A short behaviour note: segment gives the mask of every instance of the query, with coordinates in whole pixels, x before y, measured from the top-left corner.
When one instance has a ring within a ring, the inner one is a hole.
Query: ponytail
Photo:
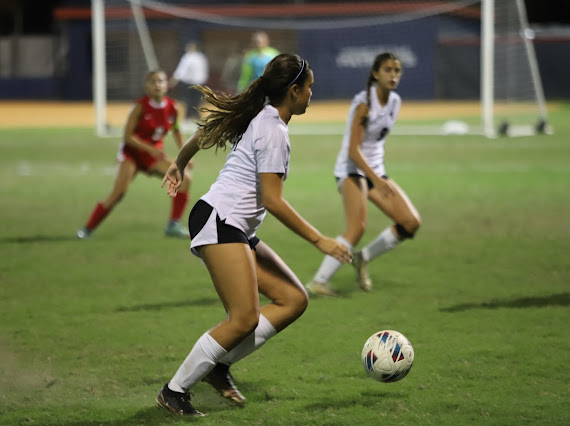
[[[199,110],[208,114],[204,120],[198,125],[202,132],[199,144],[201,149],[206,149],[216,146],[216,149],[221,148],[225,148],[228,141],[232,144],[238,143],[248,126],[250,121],[262,110],[265,104],[265,93],[260,80],[256,79],[249,87],[246,91],[233,97],[224,93],[217,93],[205,86],[192,86],[196,89],[203,93],[203,98],[213,107],[202,107]]]
[[[225,148],[227,143],[237,144],[248,127],[250,122],[264,107],[267,101],[274,105],[279,105],[283,100],[293,84],[303,85],[311,69],[309,63],[295,54],[280,54],[268,63],[262,76],[254,81],[245,92],[232,96],[227,94],[215,92],[205,86],[192,86],[192,88],[201,91],[205,100],[213,107],[201,107],[200,111],[209,114],[198,125],[202,133],[199,143],[201,149],[214,148]]]

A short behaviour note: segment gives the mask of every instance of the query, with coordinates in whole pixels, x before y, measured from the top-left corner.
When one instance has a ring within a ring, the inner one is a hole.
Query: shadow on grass
[[[329,410],[339,410],[349,408],[356,406],[361,406],[370,407],[377,403],[381,399],[387,400],[388,399],[396,399],[401,400],[403,395],[390,392],[379,391],[375,392],[369,391],[360,393],[358,397],[350,398],[343,398],[342,400],[336,399],[329,399],[323,400],[323,402],[305,405],[305,409],[310,412],[321,412]]]
[[[54,426],[58,425],[63,426],[118,426],[139,425],[178,424],[180,423],[183,417],[185,423],[187,419],[191,422],[195,421],[199,421],[200,417],[184,416],[184,417],[170,413],[158,407],[150,407],[140,410],[130,417],[125,419],[121,419],[105,421],[96,420],[92,421],[70,422],[59,422],[46,426]]]
[[[150,311],[159,311],[163,309],[175,308],[179,307],[198,306],[205,306],[219,304],[219,299],[215,298],[202,298],[200,299],[160,303],[152,304],[145,304],[130,306],[122,307],[118,307],[114,312],[127,312]]]
[[[184,424],[204,421],[204,417],[186,416],[181,416],[170,412],[160,407],[156,404],[142,408],[129,417],[110,420],[70,421],[62,421],[55,423],[40,423],[46,426],[133,426],[180,424]],[[200,395],[192,400],[193,405],[206,414],[206,421],[208,420],[208,416],[217,413],[231,413],[232,410],[242,410],[227,400],[222,398],[211,388],[207,385],[199,383]],[[28,424],[25,420],[17,424]],[[120,418],[120,413],[116,415]]]
[[[40,235],[28,236],[16,237],[0,238],[0,243],[13,243],[20,244],[35,243],[48,242],[71,241],[80,241],[74,234],[70,235]]]
[[[486,302],[462,304],[438,309],[443,312],[461,312],[472,309],[487,309],[510,308],[528,308],[535,307],[558,306],[566,306],[570,305],[570,293],[562,293],[541,297],[528,297],[509,300],[495,300]]]

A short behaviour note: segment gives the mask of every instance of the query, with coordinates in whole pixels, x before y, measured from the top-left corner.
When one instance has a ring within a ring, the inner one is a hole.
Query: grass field
[[[352,270],[345,265],[332,283],[344,296],[337,299],[313,298],[305,315],[260,350],[233,367],[234,376],[249,403],[245,409],[234,409],[203,383],[195,386],[193,402],[208,416],[198,419],[178,418],[156,408],[155,395],[176,370],[198,336],[225,316],[203,265],[189,253],[187,241],[165,239],[162,232],[171,205],[158,180],[139,176],[124,200],[89,241],[75,240],[75,231],[82,226],[97,200],[106,194],[111,185],[117,140],[95,138],[91,129],[0,129],[1,164],[0,315],[0,425],[166,425],[194,422],[206,425],[355,425],[570,424],[569,324],[570,284],[570,107],[566,106],[551,116],[556,135],[491,140],[473,136],[390,136],[387,145],[387,171],[405,189],[421,213],[424,223],[415,239],[369,265],[376,288],[366,295],[354,284]],[[337,235],[343,226],[340,200],[331,173],[341,137],[292,135],[291,174],[285,185],[285,196],[301,214],[327,235]],[[391,328],[406,334],[415,348],[415,365],[403,381],[385,385],[368,379],[360,363],[361,346],[373,332]],[[311,278],[322,257],[318,251],[269,216],[258,234],[286,260],[304,283]],[[223,163],[225,154],[211,151],[197,155],[193,201],[206,191]],[[390,223],[380,213],[371,208],[366,243]]]

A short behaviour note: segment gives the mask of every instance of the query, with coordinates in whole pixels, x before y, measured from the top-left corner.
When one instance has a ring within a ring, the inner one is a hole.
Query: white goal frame
[[[541,81],[536,55],[532,41],[534,35],[528,23],[524,0],[498,0],[499,2],[506,1],[515,1],[518,13],[518,18],[532,80],[535,98],[539,113],[538,122],[527,126],[510,126],[505,122],[502,130],[497,128],[494,109],[495,101],[495,83],[494,79],[495,65],[494,55],[495,47],[495,0],[481,0],[481,49],[480,53],[481,65],[480,95],[481,119],[479,129],[476,125],[469,129],[470,134],[481,134],[492,139],[499,135],[516,136],[529,135],[541,132],[552,133],[552,128],[548,125],[546,102]],[[92,0],[93,66],[93,102],[95,114],[95,131],[98,136],[109,136],[110,130],[107,122],[106,105],[107,107],[105,48],[105,17],[104,0]],[[158,64],[142,8],[145,0],[129,0],[148,69],[156,68]],[[440,126],[422,126],[415,129],[398,131],[399,134],[443,134]]]
[[[494,103],[495,99],[494,64],[495,22],[494,16],[495,0],[482,0],[481,39],[481,112],[482,134],[490,138],[496,137],[498,133],[494,119]],[[529,64],[536,101],[539,112],[539,122],[527,128],[504,129],[512,136],[529,135],[539,132],[552,132],[551,128],[547,126],[547,108],[535,51],[532,42],[533,34],[528,22],[524,0],[516,0],[516,4],[520,26]]]

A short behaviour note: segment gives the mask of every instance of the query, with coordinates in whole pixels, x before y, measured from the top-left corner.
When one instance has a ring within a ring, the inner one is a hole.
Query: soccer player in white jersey
[[[178,370],[156,397],[160,406],[179,415],[203,415],[192,406],[188,392],[201,380],[210,384],[223,396],[242,406],[246,400],[237,388],[229,371],[229,366],[251,353],[298,318],[307,308],[308,296],[301,282],[280,257],[266,244],[256,237],[256,232],[268,211],[290,229],[316,246],[319,250],[343,263],[351,261],[352,255],[344,244],[323,235],[301,217],[283,197],[283,183],[289,171],[290,147],[287,125],[292,116],[304,113],[309,104],[314,77],[310,65],[296,54],[281,54],[268,63],[262,76],[254,81],[245,92],[234,96],[216,93],[206,87],[195,86],[213,106],[195,134],[183,147],[162,181],[170,197],[175,196],[183,181],[182,171],[193,156],[201,149],[232,145],[224,166],[210,189],[195,205],[189,217],[192,252],[203,260],[209,272],[216,290],[227,312],[227,317],[200,337]],[[267,297],[272,302],[260,307],[258,292]]]
[[[360,240],[365,230],[367,219],[367,200],[369,200],[395,222],[382,231],[375,239],[359,251],[355,251],[352,264],[355,269],[357,282],[363,290],[368,291],[373,287],[367,269],[368,262],[394,248],[403,240],[413,237],[420,225],[420,216],[408,197],[395,181],[387,176],[384,164],[384,147],[387,137],[397,118],[402,100],[394,90],[398,86],[402,73],[401,61],[391,53],[383,53],[376,56],[369,74],[366,89],[358,93],[353,99],[349,112],[345,134],[335,167],[334,173],[343,202],[346,224],[345,231],[336,238],[351,250]],[[329,281],[342,264],[333,257],[326,256],[314,277],[306,286],[310,294],[338,296],[337,292],[330,286]]]

